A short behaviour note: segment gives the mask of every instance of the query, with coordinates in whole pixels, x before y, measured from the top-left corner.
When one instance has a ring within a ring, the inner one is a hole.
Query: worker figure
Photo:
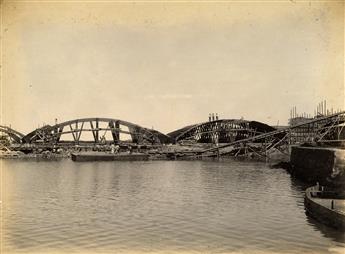
[[[100,139],[100,143],[103,144],[107,143],[106,142],[106,140],[104,136],[103,135]]]

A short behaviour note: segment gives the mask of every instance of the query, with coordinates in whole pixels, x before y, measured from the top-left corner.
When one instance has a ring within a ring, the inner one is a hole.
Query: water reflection
[[[310,216],[306,214],[307,221],[309,225],[310,225],[315,229],[313,230],[321,232],[323,236],[333,240],[334,241],[340,243],[339,246],[342,247],[344,242],[345,242],[345,232],[337,231],[330,227],[326,225],[319,222]]]
[[[252,252],[285,252],[294,253],[309,252],[328,253],[333,248],[343,248],[345,243],[339,240],[343,235],[335,231],[325,235],[322,229],[315,228],[305,216],[303,202],[303,195],[304,186],[290,177],[284,170],[269,168],[265,163],[232,161],[170,161],[74,163],[68,160],[54,162],[4,161],[4,193],[5,197],[3,218],[6,234],[3,239],[5,251],[12,252],[44,252],[51,251],[68,253],[73,251],[80,252],[124,253],[129,252],[193,252],[197,253]]]
[[[324,237],[329,238],[336,242],[341,243],[345,243],[345,232],[338,231],[333,228],[330,227],[319,222],[306,213],[304,204],[304,200],[305,190],[309,187],[313,185],[309,183],[306,183],[294,177],[291,177],[291,187],[294,192],[295,192],[297,205],[302,207],[304,208],[306,220],[308,224],[314,228],[314,230],[322,233]]]

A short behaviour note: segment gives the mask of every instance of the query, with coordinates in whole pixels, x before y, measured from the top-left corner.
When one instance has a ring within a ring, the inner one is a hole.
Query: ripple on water
[[[3,220],[4,235],[2,239],[5,252],[40,253],[52,252],[107,253],[243,253],[336,253],[344,249],[344,234],[319,224],[305,215],[303,201],[303,184],[290,178],[285,171],[278,169],[271,169],[264,163],[225,161],[165,161],[102,163],[74,163],[68,160],[53,162],[43,162],[17,161],[4,161],[3,175],[6,180],[4,185]]]

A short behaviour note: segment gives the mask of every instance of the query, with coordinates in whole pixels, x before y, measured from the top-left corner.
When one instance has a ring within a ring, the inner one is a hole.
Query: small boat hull
[[[129,154],[125,153],[121,154],[116,154],[100,152],[88,152],[84,153],[72,153],[71,156],[72,160],[77,162],[94,161],[144,161],[149,159],[149,155],[147,154],[138,154],[140,153],[134,154]]]

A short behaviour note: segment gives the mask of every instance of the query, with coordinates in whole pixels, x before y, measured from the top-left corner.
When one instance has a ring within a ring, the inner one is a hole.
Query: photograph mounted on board
[[[58,0],[16,1],[2,0],[1,5],[0,86],[0,253],[8,254],[27,253],[133,253],[137,254],[152,253],[237,253],[245,254],[264,253],[345,253],[345,110],[344,63],[344,1],[259,1],[130,1]]]

